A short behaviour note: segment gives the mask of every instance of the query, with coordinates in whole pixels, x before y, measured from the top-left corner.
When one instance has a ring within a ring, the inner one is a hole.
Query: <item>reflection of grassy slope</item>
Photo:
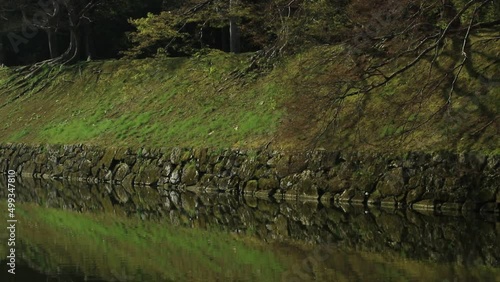
[[[447,100],[449,84],[433,88],[443,70],[451,66],[451,62],[461,60],[460,54],[449,43],[433,69],[433,76],[428,77],[430,56],[404,74],[369,94],[350,97],[339,103],[334,100],[347,86],[340,82],[360,79],[355,70],[360,67],[338,46],[321,46],[284,59],[273,71],[257,76],[251,73],[237,78],[235,70],[244,69],[248,64],[248,54],[234,55],[218,52],[191,58],[164,58],[130,61],[126,60],[84,63],[57,71],[46,70],[24,84],[21,88],[28,89],[33,86],[36,91],[27,91],[20,99],[13,100],[21,92],[11,80],[11,72],[7,69],[0,70],[0,107],[0,119],[4,122],[0,126],[0,142],[55,143],[90,143],[102,145],[159,146],[257,147],[272,141],[271,146],[302,149],[309,146],[322,147],[329,149],[382,150],[436,150],[440,149],[461,150],[469,149],[490,152],[498,149],[498,111],[500,107],[500,46],[495,41],[477,42],[472,38],[477,52],[470,54],[471,63],[463,70],[455,90],[450,110],[437,112]],[[430,84],[424,94],[419,91],[426,83]],[[477,77],[494,79],[493,83],[487,83]]]
[[[438,263],[430,261],[409,259],[403,254],[388,245],[386,248],[374,250],[374,252],[356,250],[343,246],[341,241],[338,246],[321,246],[313,248],[299,244],[291,251],[292,247],[283,248],[278,252],[286,252],[291,256],[295,257],[296,261],[287,270],[284,277],[295,278],[299,281],[335,281],[340,282],[363,281],[485,281],[500,282],[500,269],[491,266],[451,264],[447,263]],[[363,248],[368,246],[360,246]]]
[[[18,239],[22,240],[24,248],[18,247],[18,253],[48,272],[55,273],[58,266],[77,264],[86,275],[99,275],[106,279],[117,279],[139,281],[165,281],[169,280],[182,281],[213,281],[217,279],[224,281],[280,281],[285,270],[288,278],[297,277],[302,281],[350,281],[456,281],[500,281],[500,268],[446,264],[411,260],[389,246],[377,253],[351,250],[346,247],[320,247],[321,252],[314,252],[311,246],[296,242],[263,244],[248,237],[235,237],[224,233],[174,227],[169,225],[124,218],[109,214],[97,215],[54,210],[24,204],[18,211],[19,222]],[[5,244],[0,244],[0,255],[6,256]],[[0,239],[5,242],[4,234],[0,233]]]
[[[46,271],[55,271],[58,265],[77,264],[89,275],[95,274],[110,280],[118,274],[134,281],[163,281],[167,280],[180,281],[193,279],[197,281],[213,281],[217,279],[226,281],[272,281],[284,270],[269,251],[262,251],[246,243],[227,234],[180,228],[172,228],[167,225],[163,225],[131,219],[120,218],[112,215],[101,215],[79,214],[72,212],[41,208],[25,204],[18,212],[21,219],[19,224],[22,228],[18,235],[27,245],[40,247],[48,258],[41,260],[33,256],[29,258],[41,264]],[[27,249],[24,255],[29,255]],[[46,261],[52,264],[45,265]]]

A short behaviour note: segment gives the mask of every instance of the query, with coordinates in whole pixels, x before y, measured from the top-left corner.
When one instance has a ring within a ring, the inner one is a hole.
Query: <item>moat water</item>
[[[325,205],[315,202],[294,202],[194,191],[183,188],[122,187],[105,184],[98,185],[27,179],[18,179],[16,183],[16,258],[15,275],[8,273],[7,258],[9,254],[7,220],[6,181],[0,182],[0,214],[5,226],[0,233],[0,281],[500,281],[500,221],[498,215],[473,213],[461,214],[438,214],[432,211],[425,212],[347,205]]]

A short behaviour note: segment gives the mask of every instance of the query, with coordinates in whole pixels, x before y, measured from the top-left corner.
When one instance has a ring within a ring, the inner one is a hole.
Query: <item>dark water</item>
[[[314,202],[277,202],[273,200],[242,197],[233,195],[193,192],[178,187],[162,188],[77,184],[26,179],[18,179],[16,193],[18,201],[26,203],[19,206],[16,245],[16,275],[7,274],[7,232],[0,232],[1,281],[500,281],[500,223],[498,215],[464,214],[448,215],[356,206],[325,206]],[[6,188],[3,180],[0,186],[2,218],[6,209]]]

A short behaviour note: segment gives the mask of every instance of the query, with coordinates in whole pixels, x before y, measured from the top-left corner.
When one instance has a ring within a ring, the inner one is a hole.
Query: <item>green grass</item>
[[[9,142],[16,142],[20,140],[25,136],[29,134],[29,129],[25,128],[21,130],[10,136],[7,140]]]
[[[500,62],[492,60],[500,49],[494,41],[478,44],[478,53],[472,54],[471,66],[462,72],[454,94],[452,107],[447,112],[437,112],[446,102],[449,87],[442,85],[422,96],[420,90],[425,81],[432,83],[434,78],[427,77],[430,61],[424,60],[409,71],[370,93],[347,98],[339,102],[335,99],[348,87],[335,81],[350,80],[349,71],[356,67],[354,60],[344,53],[341,45],[316,47],[283,59],[272,71],[235,76],[248,66],[250,54],[229,54],[214,51],[188,58],[161,58],[138,60],[118,60],[87,62],[56,69],[46,69],[21,84],[15,84],[21,80],[8,68],[0,69],[0,119],[4,122],[0,129],[0,142],[53,143],[79,143],[134,147],[148,146],[215,147],[237,147],[254,148],[269,144],[278,149],[301,149],[315,147],[334,149],[393,151],[423,150],[428,151],[443,149],[460,151],[467,150],[490,152],[497,150],[498,121],[497,117],[500,106],[500,87],[489,86],[478,79],[478,74],[488,78],[499,77]],[[461,57],[445,48],[444,56],[440,57],[434,69],[437,78],[442,69]],[[363,81],[366,85],[374,81]],[[25,93],[17,99],[18,93]]]
[[[268,81],[256,81],[252,87],[243,86],[243,81],[233,79],[229,73],[241,67],[246,61],[246,55],[236,56],[227,54],[217,53],[191,59],[180,58],[176,59],[168,58],[137,61],[113,61],[84,63],[64,69],[49,85],[35,95],[9,102],[0,113],[3,118],[9,111],[9,120],[21,118],[26,121],[24,125],[10,124],[2,130],[4,140],[34,143],[71,143],[114,144],[131,146],[154,145],[195,145],[211,147],[230,147],[247,142],[265,143],[276,131],[276,121],[280,119],[282,112],[276,109],[276,101],[282,97],[283,93]],[[27,121],[27,114],[36,114],[40,118]],[[7,81],[10,74],[4,71],[0,81]],[[25,130],[25,126],[31,128],[28,135]],[[256,99],[265,103],[257,104]],[[22,106],[24,110],[15,110]]]

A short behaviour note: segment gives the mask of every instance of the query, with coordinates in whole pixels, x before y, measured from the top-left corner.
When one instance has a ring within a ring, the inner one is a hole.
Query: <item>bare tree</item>
[[[89,14],[102,0],[60,0],[60,5],[63,5],[66,14],[65,17],[67,21],[67,27],[70,33],[70,41],[68,47],[64,53],[53,61],[57,63],[70,63],[78,60],[84,49],[87,53],[87,57],[91,56],[88,42],[90,39],[88,35],[88,25],[93,21],[89,15]]]
[[[500,41],[500,16],[499,3],[495,0],[470,0],[461,2],[448,0],[427,0],[375,1],[371,3],[361,0],[352,0],[350,21],[355,28],[354,35],[349,38],[347,51],[355,64],[350,71],[355,78],[345,82],[342,78],[331,82],[340,86],[341,92],[331,95],[332,116],[318,137],[331,130],[335,125],[345,100],[350,97],[358,96],[367,97],[375,90],[384,86],[423,63],[428,64],[427,79],[422,80],[421,89],[414,91],[418,97],[428,97],[438,89],[447,89],[447,96],[442,105],[431,115],[410,126],[405,127],[401,134],[406,134],[424,125],[439,113],[450,112],[459,79],[465,69],[472,68],[471,58],[477,45],[471,44],[471,35],[475,35],[477,41]],[[449,56],[450,48],[454,51],[452,62],[445,66],[439,63],[441,57]],[[497,115],[490,112],[486,126],[496,123]],[[492,81],[480,74],[470,69],[467,71],[475,73],[480,81]],[[489,13],[488,18],[483,15]]]
[[[433,53],[432,67],[441,52],[446,39],[460,39],[462,43],[460,52],[464,59],[453,68],[457,78],[468,57],[469,38],[472,32],[476,32],[481,29],[500,27],[500,19],[484,22],[479,22],[477,17],[480,9],[493,4],[495,0],[471,0],[460,7],[456,7],[448,0],[441,0],[441,20],[445,23],[440,29],[428,29],[432,25],[425,17],[426,12],[436,7],[436,1],[421,1],[420,6],[413,6],[410,1],[399,8],[396,20],[405,24],[399,26],[392,22],[388,21],[384,24],[379,24],[380,29],[374,32],[363,30],[366,39],[369,43],[362,46],[353,46],[360,49],[364,52],[380,51],[374,57],[373,61],[364,68],[365,78],[375,78],[374,82],[364,88],[348,90],[343,97],[346,97],[368,92],[373,89],[385,85],[388,81],[409,70],[428,55]],[[460,20],[465,13],[469,13],[467,22],[462,24]],[[402,67],[394,69],[394,65],[402,61],[407,61]],[[393,72],[386,72],[391,68]],[[385,30],[390,25],[391,29]]]

